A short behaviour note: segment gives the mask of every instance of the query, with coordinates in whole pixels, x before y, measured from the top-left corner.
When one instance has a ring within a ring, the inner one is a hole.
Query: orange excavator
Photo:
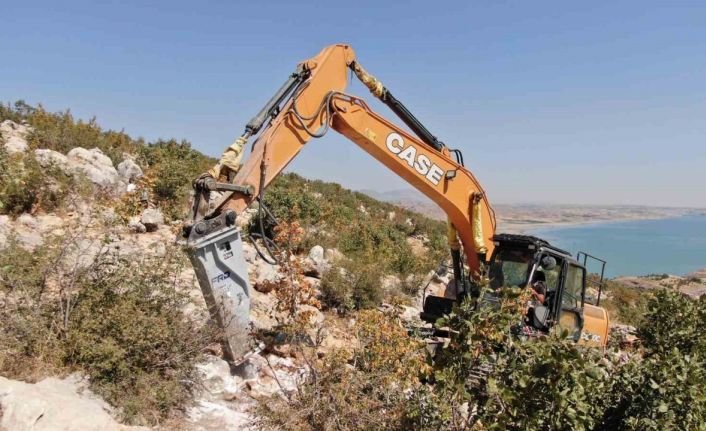
[[[451,288],[436,292],[427,292],[421,316],[430,322],[450,311],[455,302],[472,293],[473,280],[489,274],[491,287],[495,290],[510,286],[526,287],[541,276],[546,290],[544,303],[536,304],[530,323],[540,331],[547,331],[556,326],[568,329],[579,343],[604,346],[608,336],[608,315],[599,305],[600,288],[594,306],[586,296],[586,255],[583,264],[564,251],[534,236],[497,234],[495,215],[481,184],[465,166],[462,153],[448,147],[430,132],[381,82],[362,67],[350,46],[339,44],[324,48],[318,55],[300,63],[282,86],[255,117],[246,125],[244,133],[226,150],[216,166],[194,181],[194,203],[190,220],[184,230],[190,256],[213,318],[224,328],[227,340],[224,345],[227,358],[236,359],[248,350],[249,288],[247,268],[242,255],[242,236],[236,225],[237,216],[256,201],[261,201],[266,187],[296,156],[310,139],[323,137],[330,128],[343,135],[441,207],[448,217],[448,238],[454,278]],[[350,71],[409,128],[408,132],[373,111],[363,99],[344,92]],[[253,140],[251,155],[240,165],[245,144]]]

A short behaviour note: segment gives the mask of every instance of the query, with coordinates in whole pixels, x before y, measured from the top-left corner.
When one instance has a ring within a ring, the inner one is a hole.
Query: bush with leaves
[[[610,399],[603,423],[598,429],[643,430],[683,429],[706,430],[706,394],[702,391],[706,384],[706,343],[702,336],[706,322],[706,297],[694,300],[677,291],[660,290],[650,299],[647,313],[638,329],[642,347],[642,357],[623,366],[614,375],[611,389],[607,393]]]
[[[124,419],[131,423],[154,424],[187,405],[198,379],[195,367],[203,349],[213,339],[212,332],[183,312],[190,298],[180,274],[186,262],[178,249],[168,248],[166,255],[158,257],[120,256],[101,247],[102,238],[85,238],[79,229],[71,231],[67,237],[51,239],[32,251],[25,250],[12,240],[0,256],[0,358],[0,373],[7,377],[35,380],[47,375],[77,370],[89,375],[92,389],[118,409]]]
[[[335,308],[342,313],[378,306],[384,296],[381,284],[383,273],[379,264],[362,262],[357,260],[345,259],[336,264],[323,275],[321,282],[321,295],[323,304],[330,308]]]
[[[0,144],[0,214],[18,215],[25,212],[34,213],[39,210],[48,211],[62,209],[71,197],[88,196],[91,187],[86,180],[72,176],[53,166],[43,167],[30,155],[18,153],[9,155]]]
[[[160,140],[139,148],[139,159],[142,165],[146,167],[146,175],[151,179],[150,186],[150,191],[155,201],[170,219],[179,220],[185,217],[192,181],[211,167],[215,163],[212,159],[193,149],[187,141],[171,140]]]
[[[280,174],[268,188],[265,195],[265,203],[278,219],[288,221],[298,220],[307,232],[302,243],[302,249],[316,245],[338,249],[353,260],[370,262],[374,260],[383,272],[391,272],[406,277],[411,274],[424,274],[437,267],[439,262],[448,254],[445,232],[445,224],[385,202],[378,201],[362,193],[346,190],[338,184],[307,180],[295,174]],[[427,237],[427,253],[423,256],[415,256],[406,241],[409,236],[418,234]],[[396,217],[390,218],[389,213],[395,213]]]
[[[517,289],[505,289],[497,306],[484,305],[478,311],[471,300],[467,300],[439,323],[450,330],[449,344],[440,350],[434,359],[433,388],[423,388],[420,394],[415,394],[416,408],[409,411],[414,429],[470,430],[475,429],[539,430],[592,429],[604,411],[601,398],[607,383],[607,374],[596,351],[583,349],[567,338],[565,333],[554,333],[535,339],[521,341],[511,334],[522,319],[527,294]]]
[[[408,393],[420,384],[420,378],[429,369],[424,360],[424,350],[421,342],[411,338],[394,315],[369,310],[357,314],[355,329],[360,344],[352,353],[346,350],[335,351],[313,364],[309,371],[309,377],[291,397],[262,400],[257,411],[260,429],[275,430],[283,429],[300,431],[329,430],[400,430],[407,429],[403,418],[408,404]]]
[[[304,275],[304,270],[299,260],[295,258],[293,251],[298,245],[302,238],[303,230],[297,222],[282,222],[275,229],[276,234],[274,240],[277,245],[275,252],[275,256],[280,264],[279,271],[280,277],[273,281],[265,281],[264,286],[264,291],[274,291],[275,305],[272,311],[280,329],[286,334],[294,336],[304,332],[311,327],[311,321],[314,311],[303,307],[310,306],[318,309],[322,306],[316,296],[316,292],[311,284]]]

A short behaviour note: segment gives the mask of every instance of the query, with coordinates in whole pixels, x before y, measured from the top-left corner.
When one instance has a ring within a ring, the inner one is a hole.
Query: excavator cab
[[[567,331],[569,336],[582,345],[605,346],[608,334],[608,313],[602,308],[586,303],[586,268],[569,253],[537,237],[524,235],[499,234],[494,236],[495,249],[490,259],[488,269],[490,293],[480,301],[485,303],[494,302],[498,290],[515,287],[527,288],[537,279],[542,279],[546,287],[543,304],[536,304],[530,308],[526,323],[534,330],[546,333],[550,331]]]

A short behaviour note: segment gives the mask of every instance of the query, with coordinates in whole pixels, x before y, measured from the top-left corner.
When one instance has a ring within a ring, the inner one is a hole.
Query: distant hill
[[[607,221],[668,218],[696,214],[704,214],[706,210],[702,209],[675,207],[661,207],[626,205],[587,205],[565,204],[543,204],[524,203],[520,204],[493,204],[498,222],[498,230],[503,232],[520,233],[539,227],[549,225],[569,225]],[[414,189],[398,189],[389,191],[360,190],[361,192],[382,201],[386,201],[436,220],[445,220],[446,216],[442,209],[430,199]]]

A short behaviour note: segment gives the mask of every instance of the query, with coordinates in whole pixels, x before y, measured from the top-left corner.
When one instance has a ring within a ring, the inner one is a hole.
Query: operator
[[[530,291],[533,299],[541,305],[544,304],[547,290],[546,285],[546,278],[544,272],[539,271],[535,271],[532,281],[530,285]]]

